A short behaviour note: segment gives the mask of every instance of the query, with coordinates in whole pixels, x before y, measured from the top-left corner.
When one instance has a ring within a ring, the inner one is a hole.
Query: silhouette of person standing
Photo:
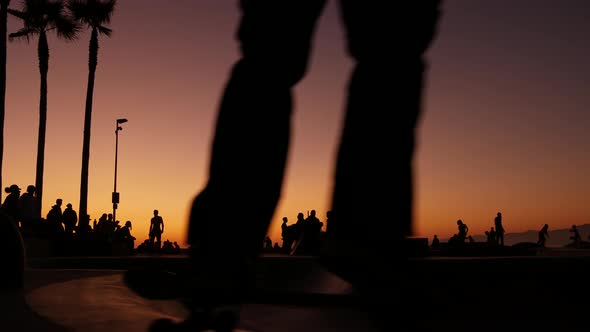
[[[375,317],[388,317],[400,311],[380,304],[384,298],[404,301],[400,288],[405,258],[405,239],[412,233],[413,209],[413,163],[416,129],[420,113],[426,63],[423,57],[434,38],[439,15],[439,0],[381,1],[340,0],[340,11],[346,34],[348,52],[354,63],[348,87],[345,115],[335,165],[331,209],[333,213],[321,257],[323,266],[354,284],[366,296],[371,311],[384,310],[383,316],[375,312]],[[240,44],[241,57],[233,67],[221,100],[211,150],[208,178],[205,186],[194,199],[190,215],[188,241],[192,247],[194,314],[181,324],[199,324],[203,321],[198,312],[214,312],[217,307],[241,303],[251,275],[252,262],[261,253],[261,245],[280,199],[291,134],[294,87],[306,74],[314,31],[326,1],[241,0],[242,16],[237,34]],[[376,232],[368,223],[383,219],[382,210],[374,207],[386,207],[395,213],[395,219],[387,222],[388,232]],[[220,248],[218,242],[223,236],[228,244]],[[253,162],[243,163],[245,153]],[[176,323],[159,321],[161,327]],[[384,327],[388,331],[392,327],[386,323]]]
[[[164,225],[163,218],[159,215],[159,211],[157,209],[153,211],[153,216],[150,221],[149,238],[151,248],[156,250],[156,251],[160,250],[161,244],[161,236],[164,231]]]
[[[63,214],[62,218],[65,230],[66,235],[72,235],[76,226],[78,221],[78,217],[76,212],[73,208],[71,203],[66,204],[66,208],[63,212]]]
[[[14,223],[18,226],[19,216],[19,202],[21,189],[15,183],[9,187],[5,187],[5,192],[8,194],[5,199],[0,208],[5,214],[11,217]]]
[[[440,248],[440,241],[437,235],[435,234],[433,237],[431,244],[431,249],[432,249],[436,250]]]
[[[120,240],[127,245],[127,248],[129,253],[133,253],[134,249],[134,241],[137,239],[131,234],[132,224],[130,220],[126,221],[124,226],[119,229],[117,233]]]
[[[464,243],[467,238],[467,234],[469,229],[467,225],[461,220],[457,220],[458,230],[458,237],[461,243]]]
[[[302,242],[298,251],[299,254],[308,255],[318,255],[319,253],[321,241],[321,231],[323,224],[319,219],[316,214],[317,214],[316,210],[311,210],[311,211],[307,218],[305,218],[302,224],[302,229],[303,234],[302,238]]]
[[[545,247],[546,245],[546,240],[549,236],[548,229],[549,225],[548,224],[544,224],[544,225],[538,234],[538,238],[537,245],[541,247]]]
[[[61,198],[57,198],[55,203],[47,214],[46,217],[47,226],[49,227],[50,234],[54,237],[59,237],[64,233],[64,229],[62,225],[63,221],[63,213],[61,208],[63,201]]]
[[[502,223],[502,216],[501,212],[498,212],[496,218],[495,216],[494,222],[496,233],[496,237],[498,245],[503,246],[504,244],[504,236],[505,230]]]
[[[22,194],[19,199],[19,212],[21,224],[21,229],[23,236],[28,236],[32,234],[37,226],[35,222],[40,221],[39,214],[40,216],[38,200],[35,194],[36,189],[34,185],[28,185],[25,193]]]

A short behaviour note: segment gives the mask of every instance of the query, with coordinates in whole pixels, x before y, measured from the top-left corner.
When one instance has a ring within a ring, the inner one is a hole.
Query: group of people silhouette
[[[490,230],[484,232],[486,239],[486,244],[490,246],[505,246],[504,237],[506,232],[503,223],[501,211],[497,213],[494,219],[494,226],[490,226]],[[460,218],[456,223],[459,231],[456,233],[448,240],[448,245],[457,247],[465,245],[467,243],[474,243],[475,241],[472,235],[468,234],[470,228]],[[430,247],[433,249],[440,249],[440,240],[436,234],[434,234]]]
[[[494,219],[494,226],[490,227],[490,230],[484,232],[486,239],[486,245],[493,247],[497,246],[501,247],[505,245],[504,238],[506,232],[502,220],[502,213],[499,211]],[[475,243],[474,237],[468,234],[469,228],[461,219],[457,220],[458,232],[449,238],[447,245],[455,247],[460,247],[468,243]],[[569,228],[570,238],[571,242],[566,246],[573,248],[590,248],[590,242],[583,240],[577,225],[573,225]],[[545,223],[538,232],[537,239],[534,245],[541,248],[545,248],[549,237],[549,224]],[[441,248],[441,242],[438,235],[434,234],[430,246],[431,249],[437,250]]]
[[[281,232],[282,245],[269,243],[270,239],[267,235],[264,244],[264,251],[269,252],[280,253],[288,255],[311,255],[315,256],[319,255],[322,242],[325,232],[322,230],[325,222],[319,221],[316,210],[312,210],[308,212],[307,218],[301,211],[297,215],[295,223],[288,224],[288,217],[282,217]],[[330,212],[328,211],[326,217],[326,224],[328,221]]]
[[[132,235],[132,222],[128,219],[122,226],[119,220],[113,220],[113,213],[103,213],[98,219],[94,219],[93,224],[82,222],[71,203],[67,203],[63,210],[63,198],[57,198],[44,218],[40,214],[38,201],[34,185],[29,185],[25,193],[21,193],[21,189],[18,185],[14,184],[5,188],[7,196],[0,206],[0,210],[10,217],[25,243],[36,239],[43,239],[51,242],[52,254],[69,256],[84,255],[129,255],[137,253],[180,253],[180,247],[176,241],[172,242],[167,239],[162,244],[162,235],[164,231],[164,222],[157,209],[153,211],[154,215],[150,221],[150,228],[146,240],[138,246],[139,251],[135,247],[136,237]],[[86,220],[91,220],[88,214]]]

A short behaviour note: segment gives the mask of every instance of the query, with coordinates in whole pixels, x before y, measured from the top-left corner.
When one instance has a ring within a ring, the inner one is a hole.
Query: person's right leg
[[[388,3],[348,0],[341,0],[342,15],[346,30],[349,52],[355,63],[349,84],[346,116],[337,157],[331,215],[326,244],[322,252],[322,260],[327,268],[352,282],[372,300],[391,301],[403,286],[402,277],[407,255],[405,241],[412,231],[413,189],[413,161],[415,146],[415,132],[421,109],[424,69],[423,55],[433,39],[439,14],[438,0],[411,0]]]

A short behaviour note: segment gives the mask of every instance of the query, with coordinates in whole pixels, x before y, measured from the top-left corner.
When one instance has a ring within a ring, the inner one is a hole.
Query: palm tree
[[[38,43],[37,47],[40,76],[39,126],[38,133],[38,145],[36,169],[36,179],[35,184],[39,202],[39,213],[41,212],[42,204],[44,159],[47,116],[47,77],[49,65],[49,50],[47,38],[48,32],[53,31],[57,34],[57,37],[67,41],[74,40],[77,36],[79,28],[70,18],[67,14],[64,0],[24,0],[20,10],[8,9],[9,13],[22,20],[23,27],[17,31],[9,34],[9,39],[24,39],[28,42],[32,36],[38,35]]]
[[[110,37],[113,31],[104,25],[109,23],[115,9],[116,0],[70,0],[68,7],[74,19],[91,30],[89,45],[88,76],[83,139],[82,161],[80,195],[79,209],[78,210],[80,218],[83,223],[89,222],[87,218],[88,183],[89,173],[90,139],[91,135],[91,122],[93,102],[93,94],[98,57],[99,42],[98,37],[100,34]]]
[[[5,108],[6,80],[7,42],[7,19],[8,7],[10,3],[10,0],[0,0],[0,188],[2,188],[2,180],[4,136]]]

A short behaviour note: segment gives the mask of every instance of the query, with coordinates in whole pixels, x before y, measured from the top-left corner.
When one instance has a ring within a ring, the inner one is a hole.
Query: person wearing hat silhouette
[[[12,218],[14,223],[18,226],[19,212],[19,201],[21,189],[15,184],[5,188],[5,193],[9,193],[0,207],[4,213]]]
[[[64,225],[66,235],[72,235],[76,226],[78,219],[77,213],[72,207],[72,203],[67,203],[66,208],[63,212],[62,219],[62,221]]]

